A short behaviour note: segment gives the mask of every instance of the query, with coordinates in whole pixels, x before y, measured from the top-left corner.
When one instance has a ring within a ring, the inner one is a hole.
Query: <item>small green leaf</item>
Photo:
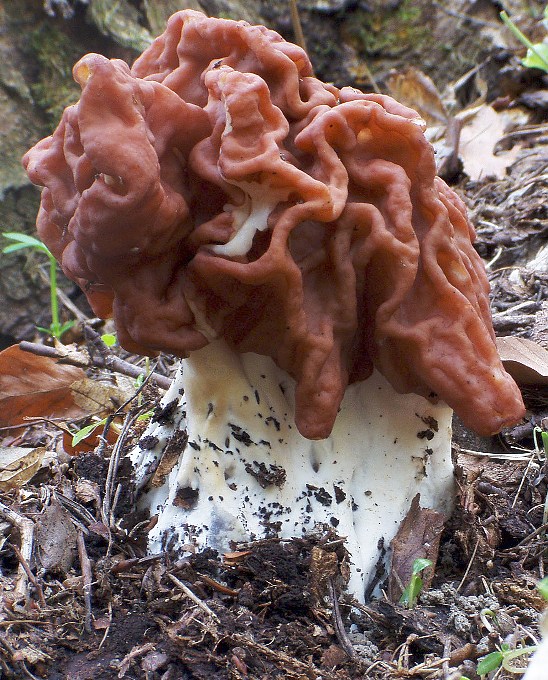
[[[48,328],[36,326],[37,330],[46,334],[50,335],[56,339],[60,339],[64,333],[75,325],[75,321],[71,320],[59,325],[51,324]]]
[[[115,345],[117,341],[117,338],[115,334],[110,333],[106,333],[102,335],[101,334],[101,339],[103,342],[107,347],[111,347]]]
[[[520,674],[525,672],[525,665],[528,661],[530,656],[537,650],[537,645],[531,646],[523,647],[512,650],[508,650],[504,653],[502,663],[503,668],[513,674]],[[512,663],[515,659],[519,659],[518,665]]]
[[[496,651],[487,655],[480,660],[477,667],[477,675],[483,676],[496,669],[500,668],[503,658],[503,653],[500,651]]]
[[[530,68],[538,68],[548,73],[548,43],[537,43],[527,50],[527,55],[522,61],[523,65]]]
[[[418,574],[422,571],[432,566],[432,561],[428,559],[424,558],[419,558],[414,560],[412,568],[412,574]]]
[[[137,419],[139,421],[144,421],[148,420],[153,416],[154,412],[154,410],[150,410],[138,416]]]
[[[74,434],[72,438],[72,446],[75,446],[87,437],[99,427],[103,426],[106,422],[106,417],[100,421],[84,427]]]
[[[400,598],[399,603],[408,607],[409,608],[413,608],[422,589],[423,585],[423,580],[419,575],[423,570],[432,566],[432,561],[425,558],[418,558],[413,562],[412,573],[409,583],[403,592]]]
[[[546,577],[537,583],[537,588],[542,596],[545,600],[548,600],[548,577]]]
[[[5,247],[2,249],[2,253],[7,254],[28,248],[32,246],[30,246],[26,244],[22,244],[21,243],[17,244],[13,244]]]
[[[16,242],[13,244],[5,247],[2,252],[7,253],[26,248],[34,248],[42,251],[48,255],[48,257],[53,257],[53,256],[47,247],[39,240],[32,236],[26,234],[15,232],[5,232],[2,234],[6,239]]]

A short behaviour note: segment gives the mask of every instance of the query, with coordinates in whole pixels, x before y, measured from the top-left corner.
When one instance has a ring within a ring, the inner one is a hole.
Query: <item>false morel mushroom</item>
[[[32,182],[44,186],[37,224],[39,235],[58,258],[65,273],[83,288],[96,315],[114,318],[120,342],[128,350],[152,356],[161,350],[182,357],[180,370],[132,460],[150,512],[160,518],[150,537],[152,549],[193,543],[223,548],[233,539],[299,535],[325,523],[347,538],[353,564],[353,590],[359,594],[378,556],[380,538],[388,546],[417,492],[429,507],[447,508],[451,498],[450,409],[479,434],[491,434],[520,418],[524,408],[518,388],[502,368],[494,342],[485,271],[473,247],[474,233],[462,201],[436,174],[433,153],[419,115],[389,97],[326,84],[314,77],[306,52],[269,29],[184,10],[171,17],[165,30],[132,66],[91,53],[75,64],[74,76],[83,89],[80,101],[66,110],[57,130],[27,153],[23,161]]]

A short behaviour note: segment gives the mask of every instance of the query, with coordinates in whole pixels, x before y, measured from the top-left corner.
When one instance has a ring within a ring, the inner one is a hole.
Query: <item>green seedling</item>
[[[521,661],[517,666],[514,662],[515,659],[529,658],[532,653],[536,651],[537,646],[529,646],[515,649],[511,649],[508,644],[503,643],[498,650],[492,652],[479,660],[477,668],[477,674],[483,679],[489,673],[496,670],[503,669],[510,673],[517,674],[523,674],[525,671],[525,667]]]
[[[421,592],[423,585],[423,581],[420,575],[422,571],[432,566],[432,561],[424,558],[420,558],[413,561],[412,572],[409,583],[403,592],[400,598],[399,603],[410,609],[414,607]]]
[[[505,11],[501,11],[500,16],[503,22],[520,42],[527,47],[527,52],[526,57],[522,60],[522,64],[527,67],[541,69],[548,74],[548,43],[544,42],[533,44],[520,30],[513,22]],[[544,10],[544,25],[548,27],[548,4]]]
[[[110,348],[111,347],[115,346],[117,342],[117,338],[115,334],[110,333],[106,333],[102,335],[101,334],[101,339],[106,346]]]
[[[540,449],[537,436],[540,435],[543,449],[545,456],[548,456],[548,432],[546,432],[536,425],[533,430],[533,435],[535,447],[536,451],[540,451]]]
[[[75,321],[70,321],[63,323],[60,322],[57,292],[57,263],[55,258],[47,247],[39,240],[31,236],[16,232],[6,232],[1,234],[12,243],[1,250],[6,254],[29,248],[42,253],[48,257],[49,263],[49,273],[51,316],[51,323],[49,328],[37,327],[40,331],[49,334],[60,341],[62,335],[74,325]]]
[[[73,435],[71,443],[73,447],[77,446],[80,442],[86,438],[98,428],[106,424],[107,418],[103,418],[102,420],[93,423],[80,429],[80,430]]]
[[[538,582],[536,586],[543,598],[548,601],[548,577],[543,578],[540,582]]]

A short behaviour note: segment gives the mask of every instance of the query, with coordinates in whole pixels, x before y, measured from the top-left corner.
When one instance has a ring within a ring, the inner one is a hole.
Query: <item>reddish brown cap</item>
[[[521,418],[524,408],[518,388],[504,370],[497,354],[489,311],[488,284],[482,263],[472,246],[474,232],[461,199],[435,175],[434,157],[416,113],[383,95],[366,95],[350,88],[338,89],[314,79],[306,53],[274,32],[242,22],[208,18],[194,11],[181,11],[171,18],[166,30],[129,70],[125,63],[91,54],[78,61],[73,74],[82,87],[81,101],[66,110],[57,131],[28,152],[23,161],[33,182],[45,186],[38,222],[39,235],[59,259],[65,272],[82,286],[97,314],[114,316],[122,345],[148,355],[161,350],[183,356],[222,336],[234,350],[268,355],[296,379],[296,423],[303,436],[316,439],[329,435],[347,383],[366,378],[376,366],[398,391],[443,398],[470,427],[485,435]]]

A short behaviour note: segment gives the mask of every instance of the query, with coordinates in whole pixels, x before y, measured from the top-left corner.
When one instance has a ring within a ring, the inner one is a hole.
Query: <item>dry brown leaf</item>
[[[45,570],[49,571],[66,573],[70,568],[77,552],[77,531],[67,511],[57,502],[53,500],[49,506],[44,510],[36,524],[35,534],[40,564]]]
[[[0,447],[0,491],[4,492],[14,488],[20,488],[36,474],[40,466],[46,451],[45,447],[28,448],[20,447]]]
[[[516,159],[521,148],[517,145],[507,151],[496,153],[496,146],[509,130],[523,114],[518,110],[512,112],[506,111],[498,112],[489,105],[484,104],[474,109],[465,111],[456,116],[464,122],[460,134],[459,154],[463,163],[464,172],[473,180],[489,177],[495,177],[501,180],[505,175],[507,169]]]
[[[548,351],[533,341],[523,338],[509,336],[497,338],[497,347],[505,368],[519,385],[548,385]]]
[[[101,502],[99,485],[95,482],[90,481],[86,479],[78,479],[76,483],[76,499],[81,503],[85,504],[93,502],[99,507]]]
[[[83,376],[82,378],[71,383],[71,388],[75,404],[82,408],[85,412],[98,414],[116,409],[134,394],[135,390],[127,391],[117,386],[95,381]]]
[[[414,67],[409,67],[404,73],[392,73],[387,80],[387,84],[390,94],[398,101],[417,111],[428,125],[446,124],[448,120],[448,114],[441,97],[433,81],[425,73]]]
[[[390,600],[394,602],[399,600],[404,588],[408,585],[412,574],[413,564],[416,559],[423,558],[430,559],[434,565],[437,560],[440,540],[444,522],[446,518],[444,514],[434,510],[420,507],[420,497],[418,493],[413,499],[410,510],[401,524],[397,534],[391,543],[392,551],[392,556],[388,590]],[[421,574],[425,589],[428,587],[433,577],[433,571],[429,569]]]
[[[41,357],[21,350],[15,345],[0,352],[0,426],[11,426],[24,423],[24,417],[59,417],[68,420],[85,416],[88,412],[76,404],[70,385],[84,378],[85,374],[80,368],[60,364],[51,358]]]

